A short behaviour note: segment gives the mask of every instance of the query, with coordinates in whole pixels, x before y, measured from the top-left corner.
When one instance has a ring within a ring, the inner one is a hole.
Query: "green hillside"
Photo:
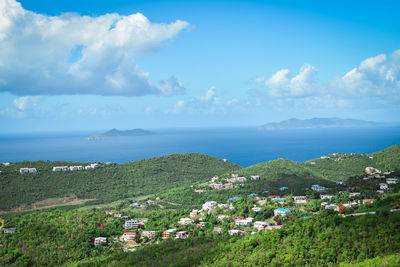
[[[172,188],[184,185],[188,185],[195,181],[204,181],[215,175],[238,169],[239,166],[214,157],[194,153],[192,154],[175,154],[123,164],[103,164],[97,169],[79,171],[57,172],[51,171],[54,166],[86,165],[84,163],[72,162],[49,162],[40,161],[11,163],[10,167],[1,166],[0,185],[0,210],[3,210],[23,205],[27,205],[48,199],[55,198],[76,197],[80,199],[95,199],[98,203],[115,201],[115,200],[152,194]],[[34,167],[38,170],[36,174],[32,173],[20,174],[19,169],[23,167]]]

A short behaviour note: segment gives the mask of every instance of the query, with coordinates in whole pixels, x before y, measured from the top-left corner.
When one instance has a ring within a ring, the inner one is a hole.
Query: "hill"
[[[138,128],[137,129],[127,130],[119,130],[114,128],[104,133],[103,135],[108,136],[137,136],[146,135],[150,135],[154,134],[153,132]]]
[[[302,120],[297,118],[293,118],[277,123],[267,123],[260,127],[260,128],[264,130],[287,129],[294,129],[315,128],[319,128],[342,127],[356,127],[375,126],[379,123],[368,121],[359,120],[353,119],[327,118],[315,118]]]
[[[90,170],[53,172],[52,168],[56,166],[66,166],[87,165],[87,163],[38,161],[32,162],[25,161],[13,163],[9,166],[1,166],[0,185],[0,210],[4,210],[31,204],[51,198],[60,198],[95,199],[97,203],[111,202],[116,200],[147,195],[183,185],[187,186],[196,181],[205,181],[214,175],[241,168],[239,166],[214,157],[193,153],[191,154],[174,154],[122,164],[100,164],[99,168]],[[37,168],[37,173],[20,174],[19,169],[26,167]]]

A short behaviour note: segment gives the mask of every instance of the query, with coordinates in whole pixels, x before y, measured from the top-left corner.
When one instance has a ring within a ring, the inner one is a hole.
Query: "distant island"
[[[125,130],[119,130],[114,128],[102,134],[98,135],[94,135],[84,138],[87,140],[97,140],[104,139],[109,137],[122,136],[140,136],[156,134],[153,132],[138,128],[137,129]]]
[[[354,119],[329,118],[315,118],[302,120],[297,118],[294,118],[276,123],[267,123],[259,128],[263,130],[288,129],[294,129],[317,128],[323,128],[344,127],[357,127],[374,126],[379,125],[379,123],[370,121],[366,121]]]

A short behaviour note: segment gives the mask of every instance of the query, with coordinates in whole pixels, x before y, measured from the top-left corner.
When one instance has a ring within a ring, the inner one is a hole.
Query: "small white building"
[[[69,169],[69,167],[67,166],[54,166],[52,169],[53,172],[68,171]]]
[[[137,233],[138,232],[124,232],[124,233],[120,238],[119,237],[120,241],[126,242],[130,241],[134,241],[136,237]]]
[[[387,178],[386,181],[387,184],[397,184],[399,181],[399,179],[397,178]]]
[[[235,235],[244,236],[246,233],[245,232],[240,230],[232,229],[233,230],[229,230],[228,233],[230,235]]]
[[[217,202],[215,201],[207,201],[209,202],[205,202],[202,206],[202,210],[211,210],[215,208],[216,208],[217,204]]]
[[[330,199],[334,197],[334,195],[322,194],[321,193],[320,198],[321,200],[328,199]]]
[[[384,183],[379,183],[380,190],[387,190],[388,188],[388,184]]]
[[[250,226],[252,224],[253,220],[254,219],[250,217],[245,219],[239,220],[235,220],[235,224],[238,226]]]
[[[143,231],[141,235],[142,239],[144,237],[148,237],[150,239],[154,237],[156,233],[156,231]]]
[[[306,196],[293,196],[293,201],[294,199],[295,204],[303,204],[307,203],[307,201]]]
[[[96,237],[94,241],[94,245],[98,245],[103,244],[107,242],[107,238],[105,237]]]
[[[27,173],[37,173],[37,169],[35,168],[20,168],[19,172],[22,174]]]
[[[264,230],[268,225],[268,223],[263,221],[257,221],[255,222],[254,223],[254,227],[258,229],[259,230]]]
[[[351,192],[350,194],[349,192],[349,197],[355,197],[360,195],[360,193],[358,192]]]
[[[186,225],[194,223],[193,222],[193,220],[189,218],[181,218],[178,223],[178,224],[182,225]]]
[[[213,231],[217,233],[222,233],[223,229],[220,227],[215,227],[214,226]]]
[[[5,166],[10,166],[10,162],[5,162],[7,163],[2,163],[4,167]]]
[[[193,218],[194,217],[198,216],[200,213],[200,211],[196,209],[193,209],[190,213],[189,217]]]
[[[228,219],[229,217],[230,216],[225,214],[221,214],[217,216],[217,219],[220,220]]]
[[[260,180],[260,176],[258,175],[252,175],[254,176],[250,176],[250,180]]]
[[[288,214],[289,212],[290,214],[290,210],[289,209],[279,208],[277,209],[275,209],[274,212],[274,216],[284,216]]]
[[[188,232],[186,231],[180,231],[176,232],[175,240],[176,239],[184,239],[188,237]]]
[[[252,210],[256,212],[258,212],[262,210],[262,208],[258,207],[253,207]]]

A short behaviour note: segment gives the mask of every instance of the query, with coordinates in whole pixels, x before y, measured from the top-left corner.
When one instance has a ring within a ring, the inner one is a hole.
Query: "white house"
[[[136,220],[127,220],[126,222],[125,220],[124,228],[127,229],[133,229],[144,228],[144,224],[142,223],[140,223]]]
[[[217,204],[217,202],[215,201],[207,201],[209,202],[205,202],[202,206],[202,210],[211,210],[215,208],[216,208]]]
[[[306,196],[293,196],[294,202],[297,204],[303,204],[307,203],[307,201]]]
[[[246,233],[245,232],[240,230],[232,229],[233,230],[229,230],[228,233],[230,235],[237,235],[244,236]]]
[[[284,216],[289,213],[290,213],[290,210],[289,209],[279,208],[277,209],[275,209],[274,212],[274,216]]]
[[[192,217],[190,218],[198,216],[200,214],[199,210],[193,209],[190,213],[190,215],[188,216]]]
[[[176,235],[175,239],[184,239],[188,237],[188,232],[186,231],[179,231],[175,233],[177,234]]]
[[[259,180],[260,178],[260,176],[258,175],[252,175],[254,176],[250,176],[250,180]]]
[[[349,192],[349,197],[355,197],[360,195],[360,193],[358,192],[351,192],[350,194]]]
[[[141,235],[143,237],[141,238],[146,237],[147,237],[151,239],[152,238],[155,236],[156,232],[157,231],[143,231]]]
[[[124,232],[124,233],[119,239],[122,241],[126,242],[130,241],[134,241],[137,234],[137,232]]]
[[[7,163],[2,163],[4,167],[5,166],[10,166],[10,162],[5,162]]]
[[[255,222],[254,223],[254,227],[258,229],[259,230],[264,230],[268,225],[268,223],[263,221],[257,221]]]
[[[186,225],[191,224],[193,223],[192,219],[188,218],[181,218],[178,223],[181,225]]]
[[[388,188],[388,184],[384,183],[379,183],[380,189],[381,190],[387,190]]]
[[[248,218],[240,220],[235,220],[235,224],[238,226],[250,226],[252,224],[253,220],[253,218],[249,217]]]
[[[66,171],[70,170],[69,169],[69,167],[67,166],[54,166],[52,169],[53,172]]]
[[[256,212],[258,212],[262,210],[262,208],[258,207],[253,207],[252,210]]]
[[[19,172],[22,174],[27,173],[37,173],[37,172],[36,168],[20,168]]]
[[[217,216],[218,221],[219,220],[223,220],[229,218],[229,215],[223,214],[221,214]]]
[[[323,194],[321,194],[320,197],[321,200],[328,199],[330,199],[334,197],[333,195]]]
[[[399,181],[399,179],[397,178],[387,178],[386,181],[387,184],[397,184]]]
[[[94,241],[94,245],[99,245],[103,243],[106,243],[107,242],[107,238],[105,237],[96,237]]]

